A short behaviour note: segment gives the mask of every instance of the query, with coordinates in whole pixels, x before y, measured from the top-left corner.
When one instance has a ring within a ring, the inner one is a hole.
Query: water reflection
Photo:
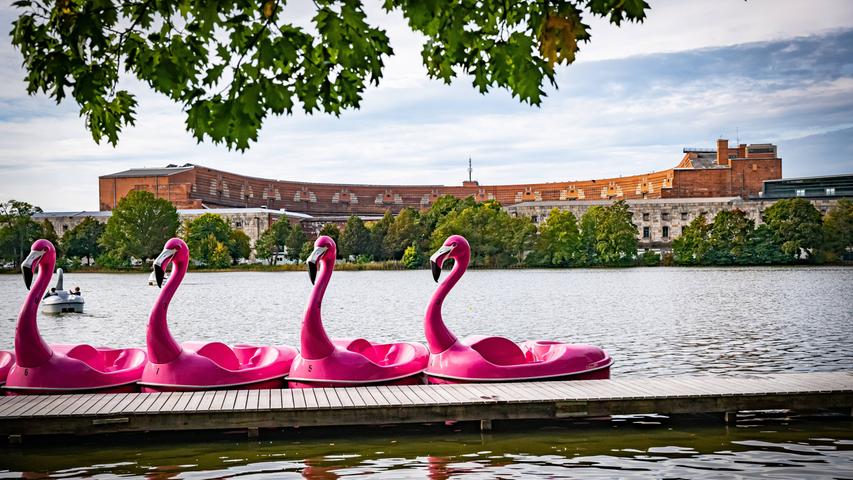
[[[544,426],[530,426],[514,431],[499,431],[485,436],[473,431],[443,428],[411,430],[397,429],[390,432],[353,430],[312,436],[296,431],[264,436],[260,441],[212,439],[189,442],[153,436],[142,442],[118,441],[110,445],[61,445],[0,451],[0,477],[64,478],[118,475],[139,478],[181,478],[196,479],[246,477],[332,479],[356,476],[364,478],[626,478],[850,478],[853,474],[853,422],[841,419],[829,423],[781,416],[754,419],[758,428],[726,427],[713,423],[656,418],[656,423],[640,417],[621,417],[618,422],[568,422]]]

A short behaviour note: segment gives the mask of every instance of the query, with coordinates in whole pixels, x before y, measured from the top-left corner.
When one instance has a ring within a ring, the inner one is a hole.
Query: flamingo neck
[[[40,366],[47,362],[53,356],[53,352],[40,334],[37,323],[37,314],[40,303],[49,285],[55,264],[55,253],[48,251],[39,262],[37,277],[31,288],[21,309],[19,316],[15,334],[15,348],[16,362],[20,367],[31,368]]]
[[[331,255],[331,259],[323,257],[320,262],[317,280],[314,284],[304,316],[301,332],[301,357],[308,359],[319,359],[327,357],[334,351],[334,347],[323,326],[321,314],[321,303],[334,268],[334,252],[327,252],[326,257]]]
[[[456,336],[448,329],[443,320],[441,311],[443,302],[451,290],[464,274],[469,263],[470,256],[469,252],[463,251],[454,259],[454,266],[446,279],[438,286],[427,307],[425,318],[425,335],[431,353],[438,354],[444,351],[454,344],[457,340]]]
[[[186,273],[188,266],[188,260],[174,258],[172,262],[174,266],[168,280],[161,290],[149,317],[146,340],[149,361],[156,364],[164,364],[172,361],[180,355],[182,349],[170,333],[167,322],[167,315],[168,307],[174,295]]]

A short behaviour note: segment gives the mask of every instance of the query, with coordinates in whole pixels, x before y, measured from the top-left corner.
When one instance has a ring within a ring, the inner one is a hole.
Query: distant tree
[[[292,113],[295,106],[310,114],[317,111],[338,115],[347,108],[359,108],[367,85],[380,83],[386,58],[394,54],[384,28],[369,23],[360,0],[316,1],[309,27],[292,21],[297,15],[285,1],[212,3],[206,2],[144,2],[120,0],[50,2],[23,0],[14,2],[20,13],[13,23],[11,43],[22,53],[28,94],[43,92],[60,104],[70,94],[95,141],[104,139],[115,145],[123,126],[134,124],[137,99],[130,91],[121,89],[120,78],[136,79],[182,106],[186,127],[199,142],[206,138],[244,151],[256,138],[266,116]],[[505,89],[524,103],[540,105],[546,84],[556,88],[557,65],[572,63],[581,43],[590,41],[589,18],[602,18],[618,26],[627,21],[643,21],[650,6],[643,0],[478,1],[458,3],[388,0],[381,4],[387,12],[400,12],[408,27],[425,41],[420,55],[428,76],[446,83],[463,74],[483,94],[494,88]]]
[[[598,224],[603,222],[606,212],[603,206],[596,205],[589,208],[582,216],[580,220],[580,227],[579,250],[576,256],[576,264],[580,266],[590,266],[598,264],[597,247],[597,230]]]
[[[474,265],[497,267],[511,266],[521,262],[527,252],[532,249],[536,230],[530,219],[512,217],[502,209],[499,203],[492,201],[487,201],[459,210],[453,211],[444,218],[431,235],[431,250],[437,249],[449,235],[456,234],[464,236],[472,246],[472,255],[471,260]]]
[[[840,199],[837,204],[828,211],[823,220],[823,225],[825,244],[825,249],[840,259],[849,249],[853,249],[853,200],[847,199]]]
[[[342,251],[342,255],[345,259],[351,256],[355,257],[365,254],[369,255],[371,252],[371,237],[370,232],[365,226],[363,221],[357,216],[353,215],[348,220],[340,238],[340,247]]]
[[[809,258],[814,249],[819,247],[823,239],[823,225],[820,213],[808,200],[801,198],[781,199],[766,209],[763,216],[765,222],[770,228],[780,243],[783,252],[799,260],[804,251]]]
[[[447,215],[454,211],[459,211],[477,204],[473,196],[466,197],[465,199],[459,199],[452,195],[442,195],[435,200],[430,207],[421,215],[422,223],[429,235]]]
[[[287,241],[292,229],[290,224],[286,219],[282,218],[271,225],[259,238],[255,246],[256,256],[265,259],[271,259],[273,264],[275,264],[278,253],[284,252],[286,247]]]
[[[418,249],[415,245],[411,245],[406,248],[401,259],[401,263],[408,269],[414,269],[418,268],[423,264],[423,260]]]
[[[777,240],[775,235],[768,225],[762,224],[755,229],[750,238],[747,250],[749,255],[749,264],[782,264],[793,262],[793,257],[784,253],[781,248],[781,243]]]
[[[423,245],[425,230],[421,224],[418,212],[410,208],[404,208],[398,214],[389,228],[384,240],[384,247],[385,256],[390,259],[399,260],[407,247],[411,245]]]
[[[208,238],[208,243],[212,245],[211,252],[207,260],[206,265],[213,268],[226,268],[231,265],[232,259],[227,246],[221,242],[212,240],[215,239],[211,233]]]
[[[566,267],[574,265],[580,251],[581,243],[580,233],[575,215],[570,211],[553,208],[541,226],[536,248],[537,259],[541,265]]]
[[[248,259],[251,255],[251,238],[243,231],[235,228],[231,233],[228,245],[230,255],[235,263],[238,259]]]
[[[705,216],[701,215],[695,218],[690,224],[682,229],[682,234],[672,242],[672,248],[675,262],[682,265],[696,265],[704,263],[706,255],[710,247],[710,233],[711,227],[707,222]]]
[[[28,255],[33,242],[39,238],[44,233],[41,225],[31,219],[33,214],[42,212],[41,208],[37,207],[25,202],[11,200],[0,205],[0,258],[11,260],[18,264]]]
[[[704,257],[704,262],[719,265],[726,265],[750,263],[751,257],[749,250],[750,241],[754,231],[754,221],[748,218],[745,212],[737,209],[728,211],[722,211],[717,214],[711,224],[708,242],[708,249]]]
[[[109,253],[111,258],[122,259],[133,257],[144,260],[155,258],[161,251],[166,241],[175,236],[179,226],[179,219],[175,207],[167,200],[157,198],[150,192],[135,189],[119,201],[106,225],[104,233],[101,238],[101,245]]]
[[[228,252],[232,238],[232,228],[220,215],[207,213],[185,223],[183,229],[183,235],[190,250],[190,254],[192,259],[204,265],[219,268],[225,268],[221,265],[223,256],[218,251],[221,244]],[[234,258],[229,251],[229,263]]]
[[[305,260],[309,257],[312,252],[314,248],[314,246],[312,242],[310,242],[306,241],[303,245],[302,249],[299,254],[299,258],[304,261]]]
[[[41,232],[40,237],[49,241],[54,245],[57,251],[57,257],[63,256],[64,252],[58,236],[53,225],[49,220],[45,219],[40,224]]]
[[[286,240],[287,254],[288,258],[296,261],[301,259],[301,253],[304,247],[307,242],[307,238],[301,226],[294,226],[290,231]]]
[[[99,240],[105,229],[105,225],[90,217],[86,217],[83,221],[65,232],[61,240],[66,255],[73,257],[86,258],[87,264],[91,264],[91,260],[101,255],[102,249]]]
[[[327,223],[320,229],[319,235],[325,235],[330,237],[334,240],[336,244],[339,244],[340,230],[335,224]],[[338,252],[338,256],[340,259],[341,251],[339,248]]]
[[[388,231],[394,222],[394,218],[390,211],[386,210],[381,220],[372,223],[368,225],[368,229],[370,232],[370,244],[369,255],[378,260],[384,260],[388,259],[384,251],[384,242]]]
[[[627,204],[623,199],[604,208],[604,214],[596,225],[596,252],[597,258],[603,265],[626,265],[632,262],[638,250],[637,228],[632,222],[632,215],[628,208]]]

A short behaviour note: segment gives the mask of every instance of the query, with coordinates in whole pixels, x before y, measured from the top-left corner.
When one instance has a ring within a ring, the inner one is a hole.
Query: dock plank
[[[260,410],[269,410],[271,401],[271,389],[259,390],[258,407],[256,407]]]
[[[853,375],[849,372],[747,374],[726,376],[712,375],[686,375],[650,378],[627,377],[608,380],[414,385],[262,390],[236,390],[111,394],[74,394],[0,398],[0,435],[100,435],[105,433],[186,430],[224,430],[236,428],[300,426],[379,425],[407,422],[418,423],[452,420],[527,419],[550,419],[649,413],[670,414],[693,413],[717,413],[747,410],[778,409],[802,410],[841,409],[849,413],[853,402]],[[205,415],[187,415],[201,411]]]
[[[295,407],[294,400],[294,394],[295,390],[290,388],[281,390],[282,409],[291,409]]]
[[[226,393],[220,406],[220,410],[225,411],[233,411],[237,397],[239,391],[233,390],[227,390]]]

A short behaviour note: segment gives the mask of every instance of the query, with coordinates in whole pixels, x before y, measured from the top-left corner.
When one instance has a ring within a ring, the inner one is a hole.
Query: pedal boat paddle
[[[178,238],[172,238],[165,244],[164,249],[154,262],[154,271],[158,286],[162,287],[150,314],[146,339],[149,361],[144,370],[140,383],[144,392],[165,391],[183,391],[225,389],[257,389],[282,388],[292,362],[297,353],[295,348],[287,346],[277,346],[227,345],[221,342],[186,342],[179,345],[169,331],[167,321],[168,306],[186,274],[190,257],[186,243]],[[162,285],[166,269],[171,264],[172,268],[168,283]]]
[[[571,344],[553,341],[526,341],[518,344],[504,337],[475,335],[460,340],[448,329],[443,320],[441,311],[443,302],[451,290],[464,274],[470,261],[470,247],[465,237],[454,235],[449,237],[430,259],[432,273],[435,281],[439,280],[443,263],[449,258],[454,259],[454,266],[445,281],[439,284],[427,307],[424,324],[425,334],[430,352],[429,364],[425,373],[430,383],[504,382],[511,381],[597,379],[608,379],[610,367],[613,362],[610,356],[599,347],[581,344]]]
[[[48,345],[40,335],[37,323],[37,314],[39,306],[53,274],[56,258],[56,250],[49,240],[40,239],[33,243],[30,254],[21,265],[26,287],[31,288],[19,314],[15,337],[15,363],[10,370],[4,387],[8,395],[32,394],[86,393],[95,392],[114,393],[135,391],[146,361],[146,355],[143,350],[135,348],[120,348],[94,347],[88,344],[74,345]],[[33,284],[34,271],[38,274]]]
[[[320,236],[315,243],[315,248],[307,261],[310,279],[314,285],[305,312],[302,325],[300,354],[294,361],[288,381],[290,388],[363,386],[368,385],[399,385],[423,383],[422,374],[428,361],[428,351],[424,345],[414,342],[404,342],[383,344],[371,342],[362,338],[330,340],[322,324],[321,305],[324,294],[333,272],[336,256],[336,244],[329,236]]]

